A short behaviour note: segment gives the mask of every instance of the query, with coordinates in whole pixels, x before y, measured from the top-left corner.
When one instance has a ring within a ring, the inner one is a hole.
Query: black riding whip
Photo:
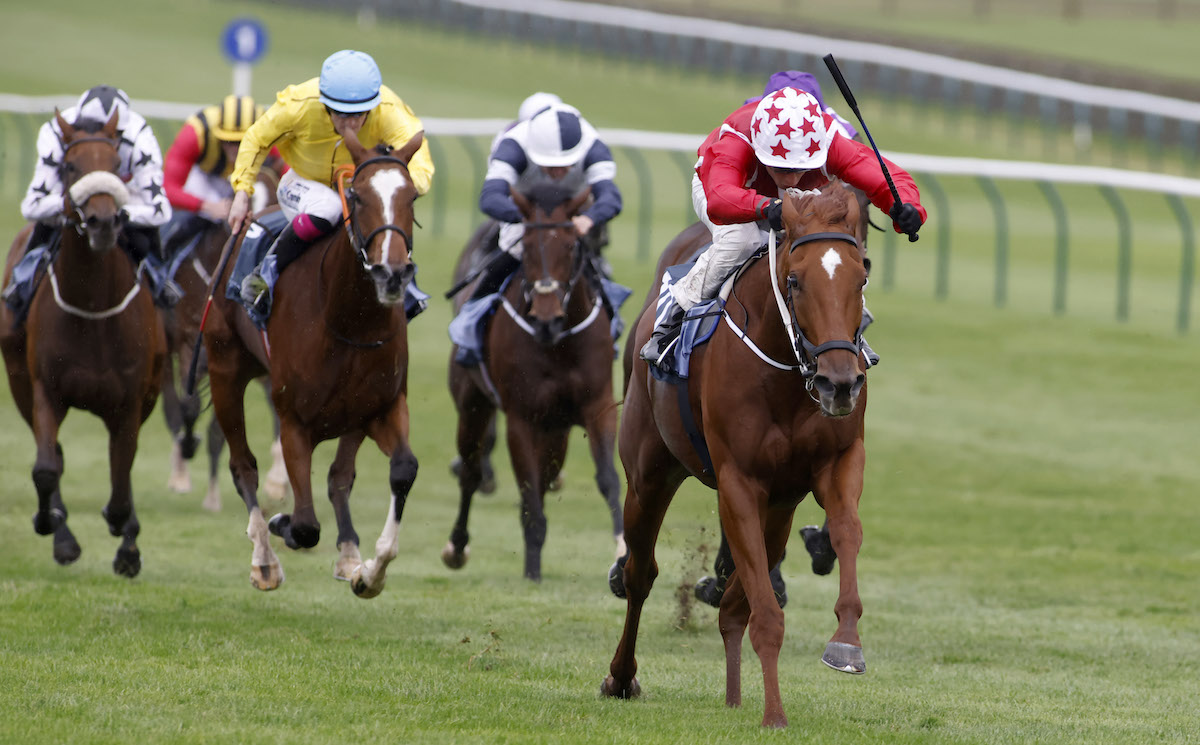
[[[895,186],[885,162],[866,125],[859,110],[856,100],[844,78],[837,63],[832,54],[826,54],[823,59],[845,99],[856,116],[870,143],[877,157],[887,184],[890,190],[896,205],[902,204],[898,191]],[[907,234],[910,242],[916,242],[919,236],[915,231]]]
[[[490,257],[480,268],[466,276],[444,293],[444,298],[448,299],[452,298],[459,292],[473,282],[491,267],[491,265],[501,260],[507,254],[502,250],[496,250],[495,254]]]
[[[217,268],[210,282],[208,295],[193,350],[185,385],[185,391],[188,396],[194,395],[201,346],[203,341],[203,332],[214,298],[216,287],[219,283],[231,254],[231,250],[238,233],[232,233],[223,248]]]

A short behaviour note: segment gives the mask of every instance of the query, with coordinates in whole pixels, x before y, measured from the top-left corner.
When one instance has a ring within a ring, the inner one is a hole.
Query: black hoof
[[[811,564],[813,573],[821,576],[828,575],[832,570],[836,561],[836,554],[832,546],[828,533],[817,526],[812,525],[801,528],[800,535],[804,542],[805,547],[811,557]]]
[[[704,576],[696,584],[694,588],[695,597],[702,602],[715,608],[720,606],[721,601],[725,591],[725,583],[712,576]]]
[[[608,575],[608,582],[609,588],[613,595],[622,599],[626,598],[626,591],[623,579],[623,570],[628,555],[625,555],[616,560],[610,568]]]
[[[303,528],[293,525],[289,514],[279,513],[272,517],[268,524],[269,531],[273,534],[282,538],[287,546],[294,550],[306,548],[311,548],[316,545],[319,540],[319,528]]]
[[[179,441],[181,457],[186,460],[191,460],[194,456],[200,444],[200,439],[191,433],[189,433],[180,437]]]
[[[641,693],[640,685],[635,676],[627,685],[618,684],[611,674],[602,682],[600,693],[605,696],[619,698],[628,700],[639,697]]]
[[[140,572],[141,566],[140,553],[137,548],[129,549],[122,548],[118,550],[113,562],[113,571],[118,575],[132,579]]]
[[[123,529],[129,518],[130,513],[127,509],[123,514],[111,514],[108,505],[107,505],[100,511],[107,524],[111,536],[116,537],[121,537],[123,533]]]
[[[80,558],[81,554],[81,548],[72,536],[68,536],[68,538],[62,540],[58,540],[54,543],[53,550],[54,560],[60,565],[66,566],[72,564]]]
[[[56,509],[52,509],[46,512],[36,512],[32,520],[35,533],[39,535],[51,535],[61,527],[65,520],[65,514],[60,510]]]
[[[495,475],[489,460],[484,460],[481,465],[482,475],[482,479],[478,488],[479,492],[485,495],[490,495],[494,493],[496,489]],[[460,477],[462,462],[461,457],[455,455],[450,464],[450,471],[457,481]]]
[[[862,648],[849,644],[830,641],[822,657],[822,662],[834,670],[851,674],[862,674],[866,672],[866,666]]]
[[[787,596],[786,585],[781,573],[781,565],[777,564],[770,572],[769,577],[774,594],[778,604],[781,609],[785,608],[787,601]]]

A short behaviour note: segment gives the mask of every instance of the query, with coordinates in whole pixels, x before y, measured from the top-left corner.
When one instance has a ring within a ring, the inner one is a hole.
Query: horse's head
[[[801,353],[815,369],[809,383],[824,414],[838,418],[852,413],[865,380],[859,345],[864,303],[863,289],[867,281],[869,263],[860,252],[863,239],[858,203],[840,183],[835,182],[817,194],[789,195],[784,199],[785,249],[779,264],[776,281],[784,287],[795,325]]]
[[[407,164],[423,142],[424,132],[418,132],[403,147],[394,151],[384,145],[370,150],[362,146],[353,134],[346,136],[344,141],[354,160],[355,168],[348,188],[344,191],[345,209],[348,215],[352,246],[357,252],[364,268],[374,283],[378,302],[390,306],[402,301],[408,284],[417,271],[410,258],[413,248],[414,202],[418,194],[408,170]]]
[[[528,198],[515,190],[511,191],[514,201],[524,217],[522,269],[524,277],[523,289],[528,308],[526,315],[538,341],[544,344],[555,344],[565,332],[571,297],[584,268],[584,259],[580,245],[580,235],[571,220],[590,196],[590,189],[574,196],[558,185],[547,185],[534,191]]]
[[[117,174],[120,164],[117,128],[118,112],[114,111],[107,123],[81,118],[73,125],[67,122],[56,109],[55,116],[62,135],[63,154],[59,171],[65,194],[64,210],[67,221],[81,234],[86,234],[91,249],[98,252],[108,250],[114,246],[125,218],[122,208],[128,200],[128,189]]]

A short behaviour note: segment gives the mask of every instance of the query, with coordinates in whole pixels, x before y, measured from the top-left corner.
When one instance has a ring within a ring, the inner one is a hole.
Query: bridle
[[[576,238],[571,248],[572,256],[570,274],[565,286],[558,279],[544,278],[531,283],[524,279],[522,289],[526,304],[530,306],[535,295],[557,294],[564,311],[568,308],[573,293],[582,275],[585,264],[580,239]],[[574,223],[568,220],[560,222],[532,222],[523,224],[527,235],[534,231],[560,229],[574,229]],[[543,267],[547,266],[546,245],[540,234],[536,243],[537,252]]]
[[[78,234],[83,235],[85,231],[86,217],[83,212],[82,205],[77,204],[71,194],[71,187],[84,173],[68,182],[67,175],[67,156],[71,149],[79,145],[87,143],[98,142],[109,145],[118,156],[119,165],[119,140],[109,138],[96,135],[89,135],[74,139],[68,143],[63,143],[62,160],[58,167],[59,179],[63,186],[64,194],[75,219],[69,221],[75,229]]]
[[[810,384],[816,369],[817,358],[823,353],[836,349],[851,351],[857,355],[861,349],[861,332],[856,332],[855,337],[852,341],[840,340],[830,340],[816,346],[806,337],[799,325],[795,312],[792,292],[797,288],[797,281],[793,275],[789,274],[787,280],[788,291],[785,302],[788,310],[792,327],[792,345],[799,362],[804,366],[805,360],[800,358],[797,342],[807,358],[807,370],[802,371]],[[818,241],[839,241],[849,243],[858,249],[859,243],[855,236],[839,232],[821,232],[798,237],[790,245],[789,254],[801,245]]]
[[[367,247],[378,234],[388,231],[398,232],[404,241],[409,258],[414,250],[413,236],[402,227],[392,223],[381,225],[373,229],[364,237],[361,232],[356,215],[356,208],[360,203],[353,184],[363,169],[370,165],[382,163],[391,163],[401,166],[408,173],[407,163],[401,159],[388,155],[380,155],[363,161],[355,167],[348,165],[340,166],[334,173],[343,208],[343,225],[347,233],[351,247],[356,253],[364,269],[370,274],[373,266],[367,256]]]

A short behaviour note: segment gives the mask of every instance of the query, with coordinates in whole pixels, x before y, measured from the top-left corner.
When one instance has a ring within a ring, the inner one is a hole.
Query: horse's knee
[[[399,499],[405,499],[417,477],[418,465],[416,457],[410,453],[399,456],[394,456],[390,464],[389,481],[393,494]]]

